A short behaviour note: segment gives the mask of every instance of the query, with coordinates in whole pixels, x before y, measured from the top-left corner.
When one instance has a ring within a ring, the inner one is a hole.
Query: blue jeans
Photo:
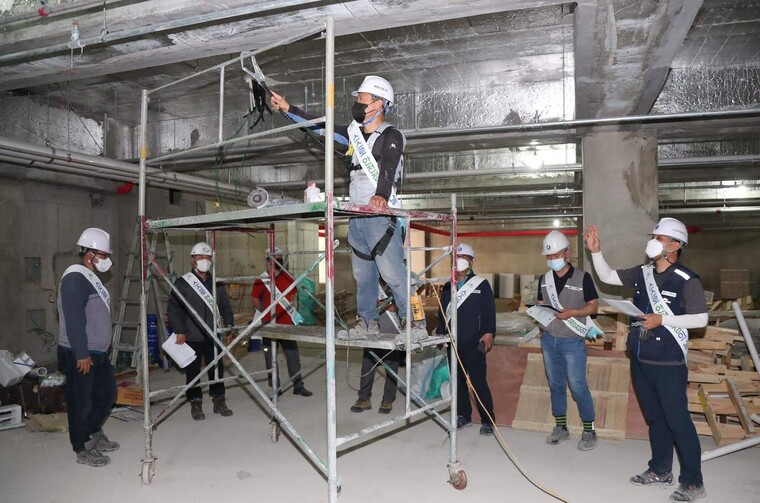
[[[580,337],[568,338],[561,338],[555,337],[544,331],[541,336],[541,344],[545,369],[551,394],[551,404],[553,416],[567,416],[567,403],[566,390],[569,385],[573,400],[576,402],[581,420],[585,422],[595,421],[595,411],[592,397],[587,384],[586,373],[587,354],[584,339]]]
[[[352,266],[354,278],[357,283],[357,314],[366,321],[379,319],[377,308],[379,281],[380,276],[388,284],[392,292],[395,303],[398,307],[400,318],[405,319],[409,295],[406,289],[406,272],[400,222],[382,255],[376,255],[374,261],[361,259],[356,253],[352,253]],[[372,250],[386,232],[390,221],[390,217],[384,216],[364,218],[352,218],[349,222],[348,242],[353,248],[363,254],[370,255]]]
[[[95,433],[101,430],[104,423],[109,416],[116,397],[116,384],[112,366],[108,355],[91,353],[92,365],[88,373],[84,374],[77,370],[77,360],[72,350],[58,346],[57,353],[59,370],[66,375],[65,395],[66,399],[70,441],[75,452],[85,451],[85,442]]]
[[[661,365],[642,363],[637,358],[631,357],[631,377],[644,416],[649,426],[649,436],[652,458],[649,462],[649,468],[660,476],[672,470],[674,446],[678,456],[681,471],[678,482],[687,485],[701,485],[703,482],[701,470],[701,448],[694,424],[688,409],[687,390],[687,381],[688,371],[686,365]]]

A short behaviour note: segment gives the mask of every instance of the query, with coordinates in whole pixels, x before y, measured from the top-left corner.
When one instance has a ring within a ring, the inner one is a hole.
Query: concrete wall
[[[682,258],[684,264],[694,270],[701,278],[705,289],[715,293],[715,298],[720,298],[720,269],[747,269],[760,271],[760,233],[749,231],[734,231],[730,230],[720,231],[712,230],[694,233],[690,235],[688,248]]]

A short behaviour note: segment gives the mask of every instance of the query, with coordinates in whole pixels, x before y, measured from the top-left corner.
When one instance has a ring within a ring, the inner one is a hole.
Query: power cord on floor
[[[482,410],[484,410],[494,430],[497,441],[508,457],[523,476],[533,485],[538,489],[548,495],[564,503],[569,503],[567,500],[553,492],[531,477],[519,461],[509,446],[496,425],[494,419],[486,409],[476,391],[472,385],[469,375],[465,370],[458,352],[458,348],[454,342],[446,315],[446,311],[443,307],[439,296],[437,290],[433,288],[434,293],[445,322],[446,332],[448,336],[458,363],[458,367],[465,378],[469,390],[471,390]]]

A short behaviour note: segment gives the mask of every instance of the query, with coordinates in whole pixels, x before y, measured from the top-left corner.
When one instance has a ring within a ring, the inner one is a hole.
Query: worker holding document
[[[702,478],[700,444],[687,405],[687,359],[688,329],[707,326],[708,316],[703,287],[698,276],[678,262],[688,242],[687,227],[675,218],[662,218],[654,228],[644,250],[651,262],[626,269],[612,270],[602,255],[599,233],[594,225],[588,225],[584,231],[585,244],[592,254],[594,267],[601,281],[613,285],[634,288],[633,303],[644,314],[638,318],[633,317],[627,343],[631,361],[631,377],[643,414],[648,423],[652,457],[646,471],[629,479],[635,485],[673,485],[672,467],[674,446],[678,454],[680,467],[679,487],[670,497],[670,501],[694,501],[706,496]]]
[[[583,426],[582,435],[577,447],[580,451],[592,450],[598,441],[594,427],[595,415],[594,403],[586,380],[586,366],[587,358],[585,338],[593,339],[602,332],[591,320],[590,316],[596,314],[598,309],[598,295],[590,275],[585,271],[575,268],[570,262],[571,255],[569,242],[566,236],[558,231],[552,231],[543,239],[542,254],[546,256],[549,271],[539,278],[538,302],[547,306],[533,306],[528,312],[542,324],[541,343],[545,369],[551,394],[551,406],[556,425],[545,441],[552,446],[570,438],[567,426],[567,387],[576,403]],[[531,309],[538,312],[531,314]]]

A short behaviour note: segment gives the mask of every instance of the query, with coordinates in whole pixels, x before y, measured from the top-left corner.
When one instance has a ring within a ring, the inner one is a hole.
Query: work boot
[[[577,448],[582,451],[588,451],[593,449],[597,443],[597,437],[596,432],[592,430],[593,431],[583,431],[582,436],[578,443]]]
[[[120,445],[118,442],[111,441],[101,430],[91,436],[89,440],[85,442],[85,449],[87,450],[94,449],[103,452],[111,452],[119,449]]]
[[[555,426],[552,431],[550,435],[546,439],[546,443],[552,445],[556,445],[565,440],[570,438],[569,432],[566,427],[562,426]]]
[[[365,410],[370,410],[372,407],[370,399],[357,399],[350,409],[352,412],[359,413],[363,412]]]
[[[672,472],[668,472],[662,475],[658,475],[650,469],[648,469],[641,474],[633,476],[629,479],[632,484],[640,486],[646,486],[651,485],[655,486],[664,485],[673,485],[673,476]]]
[[[196,421],[200,421],[205,419],[205,415],[202,409],[202,399],[194,399],[190,401],[191,407],[191,415],[192,419]]]
[[[76,453],[77,459],[77,464],[85,464],[94,467],[101,467],[106,465],[110,463],[110,458],[99,451],[95,449],[86,449]]]
[[[379,413],[384,414],[389,414],[392,410],[393,406],[392,402],[382,400],[378,410]]]
[[[305,387],[302,382],[298,385],[294,385],[293,392],[294,395],[299,395],[304,397],[308,397],[313,395],[313,393],[307,389]]]
[[[350,330],[341,329],[336,335],[337,338],[341,340],[357,340],[378,339],[380,336],[379,324],[377,320],[371,320],[365,323],[363,319],[359,317],[353,326],[348,329]]]
[[[704,485],[691,485],[679,484],[678,489],[670,496],[669,500],[672,502],[691,502],[706,497],[706,493]]]
[[[483,423],[481,426],[479,434],[482,436],[492,436],[494,431],[493,425],[489,423]]]
[[[225,397],[223,396],[213,397],[213,411],[215,414],[219,414],[224,417],[228,417],[233,415],[233,411],[228,408],[225,401]]]
[[[425,321],[416,322],[418,321],[413,321],[411,327],[411,331],[410,335],[412,343],[419,342],[427,338],[428,334],[426,327]],[[395,342],[398,344],[404,344],[406,341],[406,326],[402,325],[400,333],[396,335]]]

